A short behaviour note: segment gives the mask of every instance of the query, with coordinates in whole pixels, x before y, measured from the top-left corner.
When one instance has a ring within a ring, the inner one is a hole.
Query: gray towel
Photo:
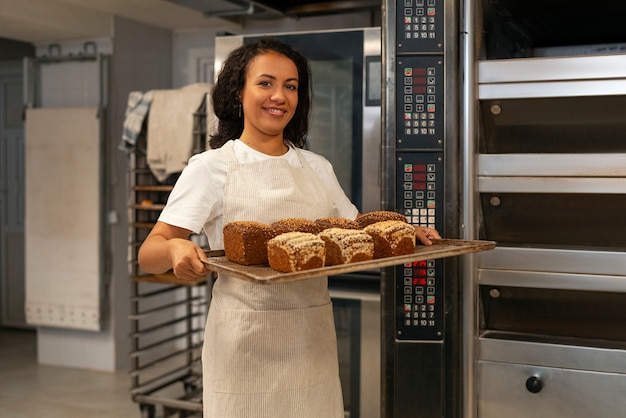
[[[159,181],[163,181],[171,174],[180,172],[186,165],[194,150],[194,114],[199,110],[211,88],[209,84],[194,84],[177,90],[156,90],[153,97],[148,120],[147,141],[147,162],[152,172]]]

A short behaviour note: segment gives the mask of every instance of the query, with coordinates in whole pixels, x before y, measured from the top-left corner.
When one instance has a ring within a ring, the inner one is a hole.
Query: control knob
[[[532,376],[527,379],[525,384],[528,391],[534,394],[536,394],[540,392],[543,388],[543,382],[539,377],[535,376]]]

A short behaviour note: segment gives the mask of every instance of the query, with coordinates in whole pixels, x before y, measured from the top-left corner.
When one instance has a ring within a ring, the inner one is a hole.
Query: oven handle
[[[602,275],[563,273],[531,271],[498,270],[492,269],[478,269],[478,280],[480,285],[516,287],[568,290],[587,291],[598,291],[607,292],[626,293],[626,277]]]
[[[626,252],[618,251],[580,250],[564,248],[536,248],[507,246],[500,243],[497,248],[490,251],[479,253],[477,257],[478,261],[477,265],[479,269],[488,269],[518,271],[565,273],[578,274],[590,276],[612,276],[626,284],[626,272],[624,268],[626,264]]]
[[[564,177],[493,177],[483,176],[478,178],[478,190],[482,193],[546,193],[561,194],[565,193],[586,194],[626,194],[626,183],[623,178],[586,178]]]
[[[544,154],[482,154],[478,156],[478,175],[488,177],[582,177],[589,178],[594,177],[623,178],[626,174],[626,154],[607,154],[603,153],[593,154],[558,154]]]
[[[356,300],[370,302],[375,302],[380,303],[381,299],[380,297],[380,293],[371,292],[366,290],[344,289],[336,289],[330,288],[329,291],[331,298],[333,299]]]

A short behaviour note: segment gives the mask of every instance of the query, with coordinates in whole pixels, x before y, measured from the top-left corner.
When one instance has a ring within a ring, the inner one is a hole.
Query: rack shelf
[[[130,373],[132,382],[130,393],[134,402],[139,405],[142,417],[170,416],[174,415],[183,417],[200,416],[202,409],[202,377],[200,359],[209,296],[213,274],[193,280],[186,280],[176,277],[171,271],[163,274],[147,274],[139,267],[137,254],[141,245],[155,224],[180,173],[173,174],[164,181],[160,183],[152,173],[146,159],[146,135],[144,131],[138,139],[134,150],[129,153],[128,180],[128,218],[129,222],[128,249],[129,277],[131,281],[130,313],[132,349],[130,355],[132,367]],[[194,152],[203,151],[205,142],[205,113],[194,114],[195,131],[194,140]],[[198,243],[204,242],[202,237],[194,235],[189,238]]]

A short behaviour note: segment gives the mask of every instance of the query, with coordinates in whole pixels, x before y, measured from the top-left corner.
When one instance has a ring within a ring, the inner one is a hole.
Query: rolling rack
[[[132,282],[130,319],[131,323],[131,394],[133,401],[139,405],[142,417],[202,417],[202,381],[201,354],[205,321],[210,297],[210,288],[215,278],[214,273],[192,281],[178,279],[172,272],[156,275],[144,273],[138,265],[137,254],[140,246],[156,221],[180,173],[171,174],[164,182],[159,182],[149,169],[146,157],[146,131],[145,126],[129,156],[128,180],[129,184],[129,270]],[[206,112],[204,104],[194,115],[194,153],[204,152],[206,140]],[[202,247],[206,248],[206,237],[202,235],[193,235],[189,238]]]

